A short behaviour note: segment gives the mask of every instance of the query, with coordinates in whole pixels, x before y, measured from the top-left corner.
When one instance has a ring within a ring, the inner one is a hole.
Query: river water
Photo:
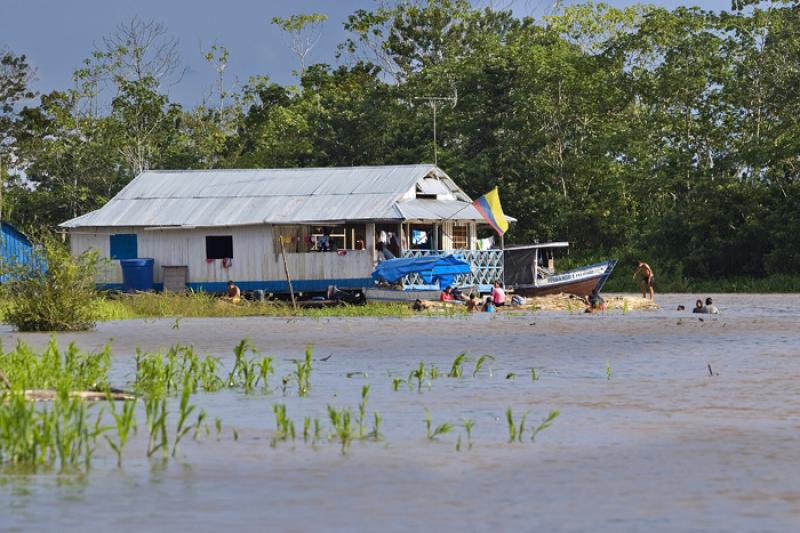
[[[158,350],[176,343],[192,344],[200,352],[221,356],[230,367],[232,347],[245,335],[277,362],[279,376],[287,374],[308,343],[313,344],[315,360],[309,396],[300,399],[291,386],[283,396],[279,377],[272,377],[273,393],[248,395],[232,391],[196,395],[192,401],[223,422],[223,433],[183,444],[179,458],[166,464],[144,459],[144,415],[139,416],[140,433],[128,447],[122,470],[107,447],[100,445],[91,470],[85,475],[0,470],[0,527],[3,531],[168,530],[217,531],[224,527],[243,531],[497,529],[580,531],[754,530],[798,531],[800,521],[800,295],[713,295],[722,314],[702,317],[674,310],[679,302],[690,309],[696,296],[657,295],[660,311],[595,315],[560,312],[398,319],[296,319],[256,318],[180,320],[126,321],[103,323],[94,332],[59,335],[59,342],[73,341],[85,349],[98,349],[113,337],[115,385],[131,377],[135,349]],[[383,441],[355,442],[344,456],[336,443],[305,444],[302,438],[269,446],[275,425],[272,404],[284,402],[300,433],[304,416],[319,416],[327,429],[326,405],[356,407],[362,385],[370,384],[368,411],[381,413]],[[472,357],[460,379],[438,377],[419,392],[404,385],[394,392],[390,376],[405,377],[421,360],[445,373],[461,351]],[[508,443],[505,409],[512,408],[516,418],[528,411],[527,427],[536,425],[553,409],[561,415],[532,442]],[[426,408],[435,424],[451,422],[455,429],[431,442],[426,435]],[[6,328],[1,335],[5,347],[21,337],[36,347],[47,343],[47,334],[16,335]],[[474,360],[483,353],[497,357],[490,376],[486,366],[473,378]],[[468,449],[463,419],[474,420],[473,447]],[[530,368],[536,369],[540,379],[532,381]]]

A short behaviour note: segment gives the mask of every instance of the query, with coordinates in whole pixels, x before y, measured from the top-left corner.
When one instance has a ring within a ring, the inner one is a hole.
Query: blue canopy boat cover
[[[418,273],[426,283],[438,283],[441,288],[445,288],[453,283],[455,276],[471,273],[471,267],[467,262],[452,255],[445,256],[430,256],[411,258],[404,258],[387,260],[378,264],[372,274],[373,280],[395,283],[408,274]]]

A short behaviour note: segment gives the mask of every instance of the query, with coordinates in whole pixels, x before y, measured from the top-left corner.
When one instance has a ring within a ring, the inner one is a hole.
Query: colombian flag
[[[508,229],[509,225],[501,206],[497,186],[493,190],[473,201],[473,205],[490,225],[502,236]]]

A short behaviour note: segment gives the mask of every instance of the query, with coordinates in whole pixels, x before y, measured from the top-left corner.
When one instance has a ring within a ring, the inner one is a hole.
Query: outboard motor
[[[360,291],[352,291],[354,292],[340,290],[335,285],[329,285],[327,292],[327,299],[341,304],[342,303],[352,305],[361,305],[367,303],[364,294]]]

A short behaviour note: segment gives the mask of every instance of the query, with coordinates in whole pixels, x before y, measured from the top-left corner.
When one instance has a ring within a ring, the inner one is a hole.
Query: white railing
[[[460,287],[477,287],[481,290],[488,290],[496,280],[503,281],[503,250],[405,250],[402,254],[403,258],[452,255],[469,263],[472,269],[472,273],[455,277],[455,284]],[[403,287],[407,289],[415,289],[429,287],[419,274],[412,274],[402,278]]]

